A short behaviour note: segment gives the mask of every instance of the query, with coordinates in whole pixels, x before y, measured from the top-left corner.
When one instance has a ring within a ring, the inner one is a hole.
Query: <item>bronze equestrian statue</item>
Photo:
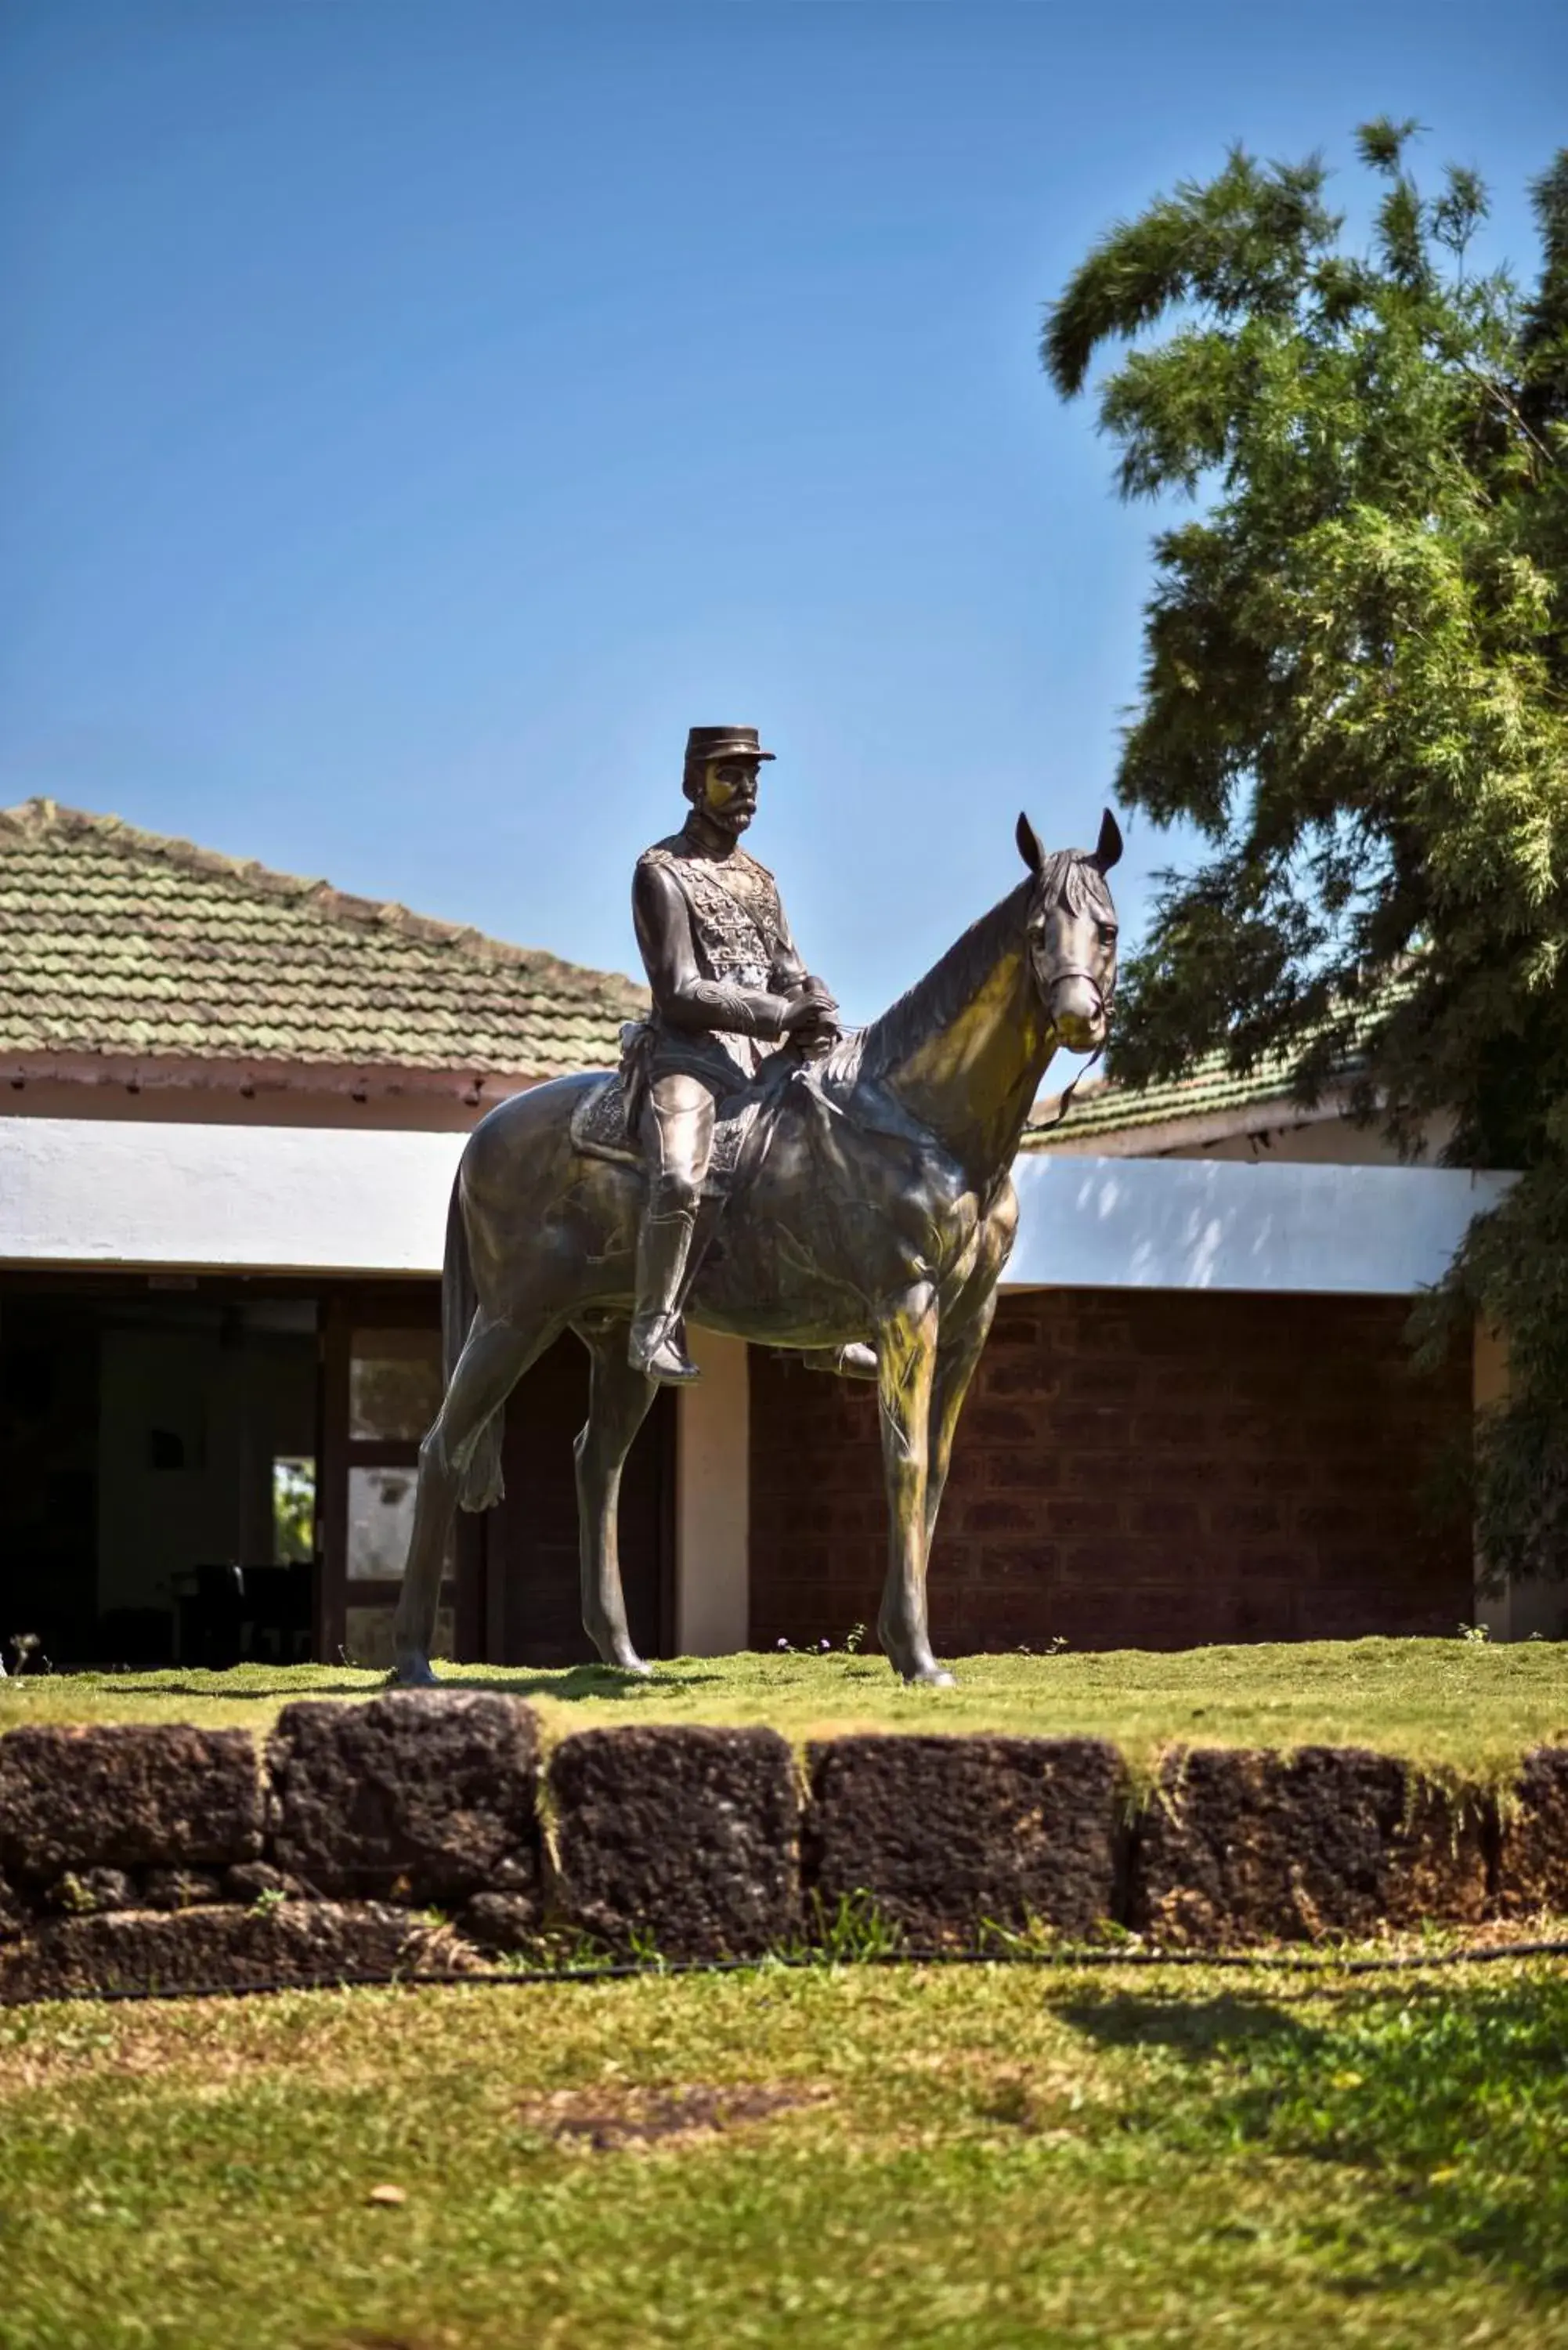
[[[624,1072],[566,1076],[511,1097],[483,1119],[465,1146],[450,1207],[443,1275],[446,1399],[421,1450],[415,1520],[395,1627],[396,1679],[426,1683],[446,1544],[456,1509],[484,1510],[500,1496],[503,1408],[517,1379],[564,1329],[574,1329],[591,1355],[590,1409],[576,1449],[584,1627],[607,1665],[646,1673],[628,1633],[616,1539],[620,1470],[661,1379],[690,1379],[680,1318],[877,1378],[890,1534],[889,1566],[877,1627],[885,1655],[906,1680],[948,1684],[927,1632],[926,1569],[960,1409],[983,1346],[1017,1222],[1010,1165],[1053,1053],[1101,1048],[1116,978],[1116,922],[1106,876],[1122,853],[1119,829],[1107,811],[1095,852],[1045,852],[1024,815],[1015,833],[1026,876],[878,1020],[840,1036],[833,1000],[795,955],[770,876],[737,846],[754,808],[761,750],[749,729],[693,730],[684,784],[692,809],[684,830],[640,861],[633,905],[655,999],[650,1019],[629,1031]]]

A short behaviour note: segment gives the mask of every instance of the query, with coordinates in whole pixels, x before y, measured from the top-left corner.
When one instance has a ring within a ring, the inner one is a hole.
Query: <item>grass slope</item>
[[[662,1662],[647,1683],[590,1667],[556,1672],[478,1666],[443,1669],[457,1687],[509,1689],[538,1705],[548,1737],[618,1721],[771,1722],[794,1741],[851,1729],[1099,1734],[1116,1741],[1137,1770],[1170,1742],[1293,1747],[1309,1742],[1357,1743],[1407,1755],[1428,1765],[1502,1776],[1531,1744],[1568,1741],[1568,1643],[1490,1646],[1458,1638],[1261,1645],[1162,1652],[982,1656],[959,1660],[960,1687],[948,1691],[904,1688],[876,1656],[751,1655]],[[0,1683],[0,1730],[36,1721],[180,1720],[269,1729],[281,1705],[300,1695],[360,1699],[384,1686],[381,1676],[344,1667],[46,1676]]]
[[[1568,2345],[1568,1976],[1517,1962],[1465,1979],[1418,1974],[1359,1987],[1239,1972],[820,1970],[608,1985],[286,1995],[252,2002],[30,2009],[0,2015],[0,2350],[486,2350],[812,2345],[812,2350],[1030,2350],[1030,2345],[1339,2345],[1388,2350]]]

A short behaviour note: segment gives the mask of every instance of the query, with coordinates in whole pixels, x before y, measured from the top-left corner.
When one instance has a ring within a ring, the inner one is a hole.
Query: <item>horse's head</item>
[[[1092,854],[1073,850],[1046,854],[1026,814],[1020,816],[1016,835],[1020,851],[1033,878],[1028,903],[1027,948],[1033,979],[1062,1045],[1071,1052],[1095,1052],[1105,1044],[1116,979],[1117,916],[1105,876],[1122,856],[1122,837],[1109,810],[1104,812],[1097,847]]]

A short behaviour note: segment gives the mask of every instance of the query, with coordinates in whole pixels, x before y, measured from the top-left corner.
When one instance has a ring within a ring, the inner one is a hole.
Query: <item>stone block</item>
[[[244,1731],[208,1731],[184,1725],[26,1726],[0,1738],[0,1864],[19,1880],[46,1881],[85,1867],[202,1866],[245,1860],[261,1849],[262,1800],[256,1752]]]
[[[537,1729],[533,1711],[521,1700],[499,1694],[445,1690],[393,1692],[360,1706],[306,1700],[284,1709],[267,1752],[275,1813],[271,1856],[279,1869],[321,1897],[371,1897],[423,1903],[461,1901],[509,1871],[535,1883],[537,1876]]]
[[[623,1951],[640,1939],[670,1960],[759,1955],[788,1939],[798,1927],[798,1808],[793,1756],[785,1741],[771,1729],[635,1726],[579,1733],[564,1741],[550,1759],[549,1780],[556,1817],[556,1861],[551,1905],[561,1921]]]
[[[803,1877],[809,1920],[819,1933],[846,1900],[862,1895],[916,1949],[976,1948],[983,1943],[988,1924],[1015,1931],[1035,1922],[1080,1937],[1113,1912],[1116,1873],[1117,1755],[1103,1741],[992,1736],[867,1735],[825,1741],[807,1750],[811,1796],[803,1829]]]
[[[1400,1760],[1364,1750],[1318,1747],[1288,1757],[1266,1751],[1194,1750],[1170,1756],[1136,1835],[1131,1867],[1128,1922],[1158,1941],[1205,1947],[1334,1935],[1366,1936],[1384,1927],[1479,1920],[1487,1908],[1487,1799],[1474,1789],[1457,1798],[1432,1785]]]
[[[485,1891],[474,1897],[462,1913],[457,1924],[464,1938],[483,1950],[511,1952],[527,1950],[535,1941],[539,1925],[539,1904],[535,1896]]]
[[[1498,1878],[1498,1906],[1504,1916],[1519,1917],[1542,1910],[1568,1915],[1568,1747],[1543,1747],[1526,1755],[1510,1800],[1502,1806]]]
[[[262,1911],[226,1905],[178,1911],[127,1911],[47,1923],[21,1940],[0,1945],[0,2004],[96,1994],[136,1992],[168,1996],[216,1989],[235,1991],[327,1984],[366,1976],[380,1980],[433,1972],[483,1970],[483,1960],[449,1932],[412,1919],[406,1909],[387,1905],[300,1902]]]

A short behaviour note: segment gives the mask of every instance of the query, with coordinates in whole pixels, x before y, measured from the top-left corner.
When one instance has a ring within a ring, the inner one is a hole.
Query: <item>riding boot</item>
[[[699,1367],[687,1357],[679,1308],[696,1219],[691,1210],[664,1215],[646,1214],[638,1238],[636,1307],[628,1346],[628,1361],[646,1376],[667,1384],[689,1384],[700,1377]]]

